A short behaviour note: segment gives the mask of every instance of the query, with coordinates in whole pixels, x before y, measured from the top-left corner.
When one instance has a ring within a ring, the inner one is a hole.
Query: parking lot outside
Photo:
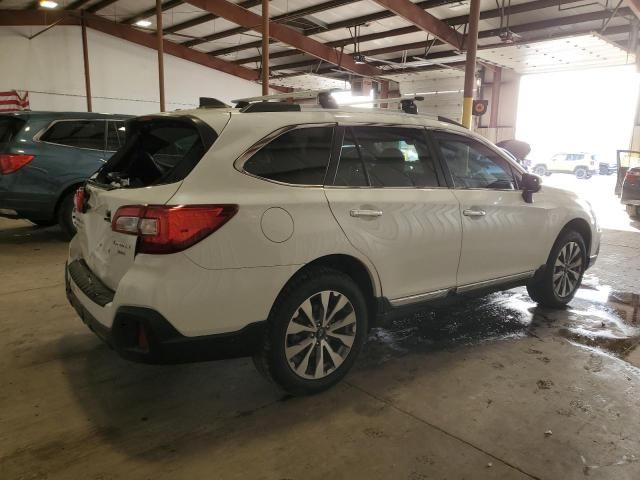
[[[638,223],[630,221],[611,192],[613,176],[579,181],[569,175],[551,175],[544,182],[582,190],[601,201],[593,203],[605,230],[600,257],[568,310],[548,311],[534,306],[523,288],[462,302],[450,308],[426,311],[373,330],[363,355],[345,381],[329,392],[311,397],[290,398],[256,373],[249,359],[174,366],[149,366],[130,363],[117,357],[80,322],[64,297],[63,272],[67,245],[57,228],[39,229],[24,221],[0,220],[0,264],[4,267],[0,294],[0,379],[0,479],[55,478],[286,478],[585,478],[637,479],[640,475],[640,419],[640,374],[637,279],[640,271]]]

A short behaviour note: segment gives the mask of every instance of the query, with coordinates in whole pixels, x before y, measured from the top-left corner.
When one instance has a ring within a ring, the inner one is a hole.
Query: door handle
[[[350,216],[355,217],[379,217],[383,215],[383,213],[381,210],[363,209],[352,209],[350,212]]]
[[[473,209],[467,209],[463,210],[463,216],[474,217],[482,217],[486,215],[486,211],[478,209],[479,210]]]

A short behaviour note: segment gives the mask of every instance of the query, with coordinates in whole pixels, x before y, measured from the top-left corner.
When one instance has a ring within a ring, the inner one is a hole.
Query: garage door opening
[[[634,66],[623,66],[539,74],[525,75],[521,79],[516,130],[516,138],[530,143],[532,150],[530,156],[532,170],[538,166],[536,173],[546,173],[544,184],[570,189],[586,196],[594,206],[599,217],[609,228],[627,228],[628,218],[614,193],[615,179],[616,150],[629,149],[640,82],[640,76]],[[580,167],[586,167],[586,174]]]

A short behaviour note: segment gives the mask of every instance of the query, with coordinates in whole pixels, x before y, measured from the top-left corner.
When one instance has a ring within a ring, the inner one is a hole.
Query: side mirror
[[[542,181],[541,177],[533,174],[527,173],[523,173],[522,178],[520,184],[523,192],[522,194],[523,198],[526,203],[533,203],[533,193],[539,192],[541,188]]]

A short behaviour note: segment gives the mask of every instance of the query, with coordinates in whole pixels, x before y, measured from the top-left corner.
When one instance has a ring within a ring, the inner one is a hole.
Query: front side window
[[[513,171],[507,160],[501,157],[498,153],[481,143],[465,136],[441,132],[434,132],[434,136],[437,140],[442,157],[451,174],[455,188],[470,189],[479,189],[477,188],[512,190],[516,188]]]
[[[244,170],[253,175],[275,181],[299,185],[323,185],[326,171],[329,162],[333,136],[333,127],[323,126],[321,127],[308,127],[291,130],[279,136],[250,157],[244,164]]]
[[[339,164],[334,185],[341,186],[406,187],[438,187],[439,183],[434,162],[425,140],[425,131],[420,128],[386,127],[357,127],[346,128]]]
[[[41,141],[79,148],[84,148],[98,150],[104,150],[105,146],[105,129],[107,122],[103,121],[89,120],[65,120],[54,123],[40,138]]]

